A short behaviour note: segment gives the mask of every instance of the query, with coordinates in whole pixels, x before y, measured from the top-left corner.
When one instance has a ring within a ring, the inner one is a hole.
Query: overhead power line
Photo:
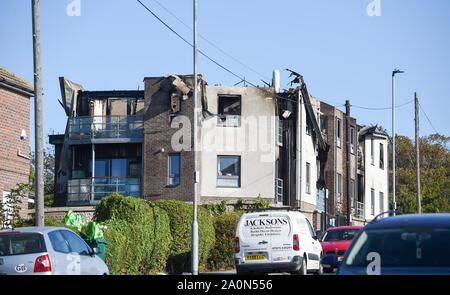
[[[233,60],[248,70],[256,74],[262,78],[265,79],[269,79],[268,77],[263,74],[262,74],[242,61],[228,53],[219,46],[205,37],[200,34],[199,33],[200,38],[206,42],[226,56]],[[184,26],[188,29],[192,31],[192,27],[185,23],[185,22],[169,9],[157,0],[152,0],[169,14],[173,17]]]
[[[354,105],[353,104],[350,106],[357,108],[368,110],[378,111],[385,110],[390,110],[393,108],[391,107],[369,107]],[[411,100],[401,104],[394,107],[396,108],[400,108],[407,105],[412,103],[415,100]]]
[[[435,132],[435,133],[439,134],[439,133],[436,129],[431,121],[431,120],[420,103],[419,102],[419,106],[426,118],[430,125],[433,129]]]

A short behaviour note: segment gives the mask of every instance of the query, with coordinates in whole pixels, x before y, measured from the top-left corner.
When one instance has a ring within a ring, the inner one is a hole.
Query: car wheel
[[[333,268],[323,268],[323,272],[326,273],[333,273]]]
[[[313,273],[315,274],[313,275],[323,275],[323,267],[319,262],[319,269]]]

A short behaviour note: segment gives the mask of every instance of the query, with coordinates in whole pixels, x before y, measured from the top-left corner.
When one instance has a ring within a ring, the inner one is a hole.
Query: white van
[[[236,232],[235,245],[235,262],[237,274],[285,272],[297,274],[305,274],[309,272],[320,274],[322,273],[322,268],[320,264],[320,259],[322,255],[322,247],[315,234],[310,222],[301,212],[284,209],[280,210],[267,210],[259,212],[247,213],[242,215],[238,224]]]

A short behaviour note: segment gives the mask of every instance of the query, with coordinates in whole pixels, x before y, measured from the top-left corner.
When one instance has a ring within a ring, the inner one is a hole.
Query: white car
[[[259,212],[247,213],[242,215],[238,224],[236,232],[235,245],[235,262],[237,274],[267,273],[280,272],[287,272],[295,274],[304,274],[309,273],[322,274],[322,269],[320,259],[322,255],[322,248],[308,219],[300,212],[287,209],[277,210],[272,209]]]
[[[84,240],[71,230],[61,227],[25,227],[12,230],[0,230],[0,275],[105,275],[109,274],[108,268],[104,261],[97,256],[98,249],[92,249]]]

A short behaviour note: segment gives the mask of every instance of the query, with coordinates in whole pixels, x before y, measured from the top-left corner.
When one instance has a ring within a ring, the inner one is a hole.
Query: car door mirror
[[[95,247],[93,249],[92,247],[93,253],[93,254],[98,255],[100,251],[99,252],[99,248]]]
[[[321,241],[323,237],[324,234],[323,231],[319,230],[317,231],[316,232],[316,236],[317,240]]]

